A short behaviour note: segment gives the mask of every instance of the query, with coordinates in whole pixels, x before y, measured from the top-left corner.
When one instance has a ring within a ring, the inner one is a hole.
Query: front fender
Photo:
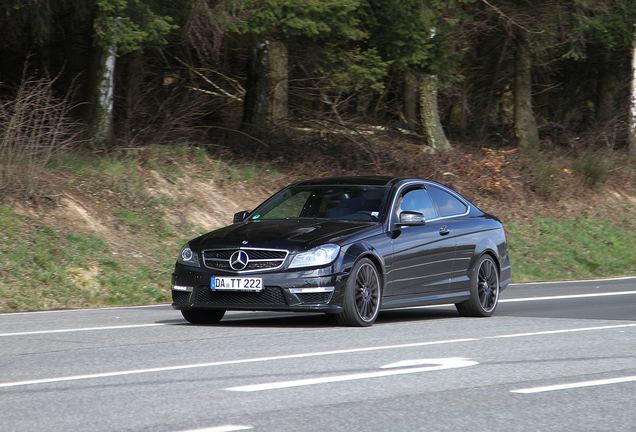
[[[378,269],[382,276],[386,273],[386,264],[384,258],[376,248],[366,243],[357,243],[349,246],[346,250],[344,254],[341,268],[343,272],[348,274],[355,263],[362,257],[366,257],[372,260],[378,267]]]

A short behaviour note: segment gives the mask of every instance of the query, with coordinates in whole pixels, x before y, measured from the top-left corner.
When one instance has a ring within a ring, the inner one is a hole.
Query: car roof
[[[401,184],[418,183],[420,182],[426,185],[440,187],[450,192],[461,199],[467,205],[474,207],[471,202],[454,190],[442,184],[429,180],[417,178],[398,176],[378,176],[369,175],[365,176],[342,176],[319,178],[306,179],[292,184],[290,186],[381,186],[392,187]]]
[[[337,177],[316,178],[300,181],[294,184],[294,186],[325,185],[340,185],[373,186],[389,186],[403,180],[409,179],[405,177],[385,176],[339,176]]]

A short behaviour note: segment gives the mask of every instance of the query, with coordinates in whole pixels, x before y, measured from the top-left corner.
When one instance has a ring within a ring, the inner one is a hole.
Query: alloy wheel
[[[498,272],[494,262],[490,259],[485,259],[480,265],[478,273],[478,292],[479,300],[484,311],[489,312],[493,311],[498,304],[499,288]]]
[[[364,263],[359,269],[356,276],[355,287],[355,300],[358,313],[361,319],[365,321],[369,321],[375,318],[379,304],[379,285],[380,287],[379,277],[375,268],[371,263]]]

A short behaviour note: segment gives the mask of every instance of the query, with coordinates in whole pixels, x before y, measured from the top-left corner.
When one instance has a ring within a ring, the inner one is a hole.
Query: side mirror
[[[426,221],[424,216],[422,213],[410,211],[401,211],[399,219],[399,225],[425,225]]]
[[[234,214],[233,219],[233,223],[236,223],[244,221],[249,215],[250,213],[250,211],[245,210],[247,211],[242,211]]]

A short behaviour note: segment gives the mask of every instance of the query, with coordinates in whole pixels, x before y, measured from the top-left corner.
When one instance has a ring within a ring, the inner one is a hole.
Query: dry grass
[[[82,126],[70,116],[72,107],[67,98],[59,99],[55,97],[52,87],[54,80],[47,77],[43,78],[30,77],[25,75],[14,97],[0,101],[0,197],[13,194],[17,194],[27,199],[36,199],[45,194],[44,170],[53,156],[69,150],[80,143],[80,137],[83,130]]]

